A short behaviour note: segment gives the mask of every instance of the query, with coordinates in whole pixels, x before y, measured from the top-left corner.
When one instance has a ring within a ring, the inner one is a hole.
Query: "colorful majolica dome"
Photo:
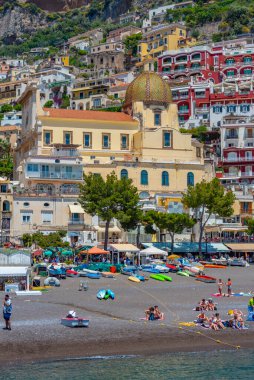
[[[125,100],[123,108],[126,110],[132,107],[133,102],[137,102],[141,101],[148,104],[167,105],[172,102],[172,95],[170,87],[168,83],[157,74],[153,72],[143,72],[136,78],[133,81],[128,87],[126,93]]]

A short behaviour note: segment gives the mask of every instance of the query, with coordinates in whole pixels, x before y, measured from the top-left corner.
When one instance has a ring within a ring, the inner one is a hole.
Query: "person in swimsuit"
[[[160,311],[158,307],[159,306],[154,306],[154,319],[158,319],[156,320],[162,319],[163,315]]]
[[[228,288],[228,296],[231,296],[232,295],[232,291],[231,286],[232,288],[232,282],[230,278],[229,278],[226,284]]]
[[[220,296],[222,295],[222,291],[223,283],[221,279],[219,279],[218,284],[218,292]]]
[[[220,318],[219,313],[217,313],[215,314],[214,323],[216,324],[218,328],[225,329],[225,326],[223,324],[221,319]]]
[[[201,310],[207,310],[207,303],[205,299],[202,299],[199,304],[200,311]]]
[[[197,317],[197,323],[204,324],[206,321],[208,324],[209,320],[205,314],[203,310]]]

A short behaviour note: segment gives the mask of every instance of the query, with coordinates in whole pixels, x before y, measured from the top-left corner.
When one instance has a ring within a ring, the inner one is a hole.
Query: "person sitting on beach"
[[[213,311],[217,310],[217,308],[214,303],[212,299],[210,297],[208,300],[207,306],[207,310],[209,311]]]
[[[159,310],[158,306],[154,306],[154,316],[155,318],[153,319],[160,320],[164,319],[164,314]]]
[[[220,318],[219,313],[216,313],[213,321],[217,326],[218,328],[225,329],[225,326],[223,324],[221,319]]]
[[[147,320],[154,320],[155,318],[155,312],[154,307],[150,307],[149,309],[145,311],[146,319]]]
[[[76,318],[76,312],[71,310],[72,311],[69,311],[66,317],[67,318]]]
[[[209,327],[212,329],[217,331],[218,329],[218,328],[215,317],[212,317],[209,321]]]
[[[204,324],[205,322],[209,323],[209,320],[205,314],[203,310],[197,317],[197,323]]]
[[[201,310],[207,310],[207,303],[205,299],[202,299],[199,304],[200,311]]]

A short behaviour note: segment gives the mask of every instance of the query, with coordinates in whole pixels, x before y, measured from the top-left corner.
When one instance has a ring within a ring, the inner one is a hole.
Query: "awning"
[[[22,277],[20,276],[24,277],[27,276],[28,271],[28,267],[0,267],[0,277]]]
[[[168,254],[167,252],[160,249],[154,246],[152,246],[150,247],[145,249],[141,251],[140,250],[140,255],[145,256],[150,256],[154,255],[167,256]]]
[[[119,227],[115,226],[110,228],[109,229],[108,231],[112,233],[120,233],[121,231],[121,229]],[[97,226],[94,228],[99,232],[105,232],[105,227],[101,227]]]
[[[135,246],[131,244],[109,244],[110,248],[113,248],[114,251],[123,252],[139,252],[139,249]]]
[[[254,254],[254,243],[229,243],[231,244],[226,244],[228,248],[235,252],[253,252]]]
[[[174,246],[173,253],[198,253],[199,251],[199,244],[195,242],[181,242],[177,243],[174,243]],[[208,243],[202,242],[201,246],[202,252],[203,253],[214,254],[218,253],[229,252],[229,248],[222,243]],[[154,242],[156,243],[152,243],[154,247],[165,250],[167,247],[170,252],[171,248],[171,242]],[[147,247],[149,243],[142,243],[142,245]]]
[[[216,232],[243,232],[247,230],[247,227],[245,226],[236,226],[232,227],[214,226],[209,226],[205,227],[205,233]]]
[[[108,254],[109,254],[109,252],[97,247],[93,247],[87,251],[87,254],[92,255]]]
[[[82,207],[80,206],[82,205],[69,205],[70,212],[72,213],[83,214],[85,213]]]

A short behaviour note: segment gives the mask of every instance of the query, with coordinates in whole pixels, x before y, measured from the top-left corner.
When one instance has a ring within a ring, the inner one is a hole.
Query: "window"
[[[97,108],[101,107],[101,99],[99,98],[95,98],[93,101],[93,107]]]
[[[247,63],[252,62],[252,58],[250,57],[244,57],[243,60],[244,63]]]
[[[213,108],[213,112],[216,113],[221,113],[222,111],[222,106],[214,106]]]
[[[102,148],[105,149],[109,149],[110,147],[110,134],[102,134]]]
[[[45,202],[43,206],[45,207],[49,207],[50,205],[50,204],[46,202],[46,204]]]
[[[201,157],[201,148],[200,147],[196,147],[196,157]]]
[[[129,135],[125,134],[122,134],[121,137],[121,148],[122,150],[127,149],[129,149]]]
[[[25,207],[29,207],[30,205],[30,203],[28,202],[24,202],[23,205]]]
[[[156,126],[160,126],[161,124],[161,114],[159,113],[155,113],[154,116],[154,125]]]
[[[163,171],[162,174],[162,186],[169,186],[169,175],[167,171]]]
[[[187,186],[194,186],[194,174],[191,172],[190,171],[187,175]]]
[[[64,132],[64,144],[69,145],[72,143],[72,133],[70,132]]]
[[[248,206],[250,206],[252,205],[248,202],[242,202],[241,205],[241,212],[246,213],[250,212],[249,211],[249,208],[252,209]]]
[[[253,129],[252,128],[248,128],[247,131],[247,138],[253,138]]]
[[[227,106],[227,111],[228,113],[232,113],[236,112],[236,106],[234,105],[231,105]]]
[[[10,202],[6,200],[4,201],[3,202],[3,212],[9,212],[10,210]]]
[[[44,137],[43,141],[44,139],[44,144],[46,145],[50,145],[52,140],[52,131],[44,131]]]
[[[126,178],[128,179],[128,171],[126,169],[122,169],[121,172],[120,177],[121,175],[121,179]]]
[[[0,186],[0,192],[3,193],[7,193],[7,186],[8,185],[4,184]]]
[[[26,212],[21,212],[21,222],[24,224],[28,224],[32,222],[32,211],[24,211]]]
[[[141,185],[148,185],[148,172],[146,170],[142,170],[141,173]]]
[[[163,147],[166,148],[171,148],[171,132],[164,132],[163,135]]]
[[[28,172],[38,172],[38,168],[39,168],[38,164],[28,164],[27,168]]]
[[[42,224],[52,224],[53,220],[53,212],[51,211],[42,211],[41,214],[42,220]]]
[[[92,146],[92,134],[90,133],[84,133],[83,136],[83,142],[84,148],[91,148]]]
[[[246,105],[242,104],[240,107],[240,111],[243,112],[249,112],[250,110],[250,105]]]
[[[78,213],[72,213],[71,216],[71,221],[74,222],[79,222],[80,220],[80,214]]]

